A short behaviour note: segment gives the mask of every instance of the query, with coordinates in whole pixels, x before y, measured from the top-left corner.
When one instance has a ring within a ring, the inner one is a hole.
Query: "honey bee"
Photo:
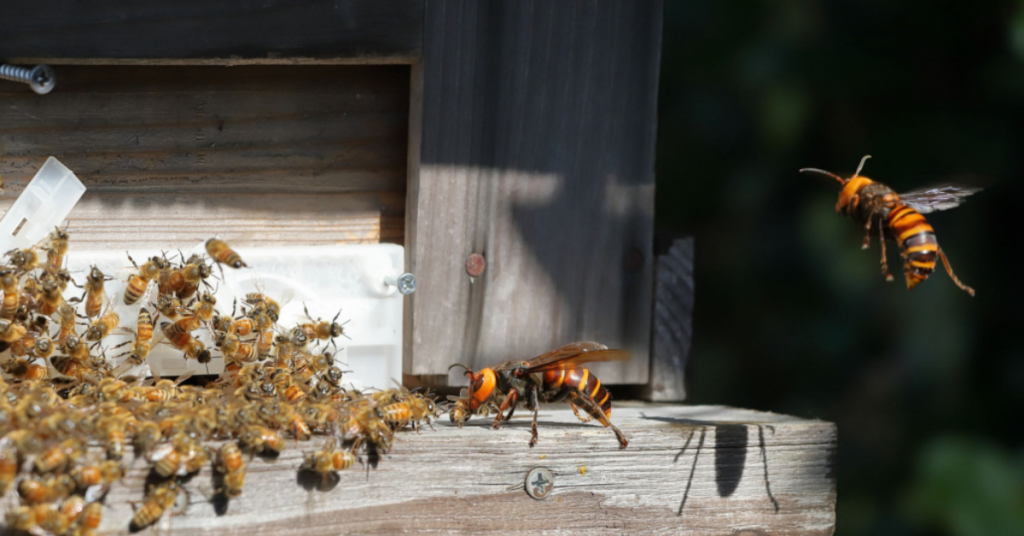
[[[856,172],[848,179],[844,179],[824,170],[805,168],[799,171],[822,174],[834,178],[843,186],[836,207],[837,214],[851,217],[858,225],[863,225],[866,233],[862,245],[863,250],[870,247],[871,226],[877,223],[881,252],[881,270],[887,281],[894,280],[888,269],[885,244],[887,238],[895,241],[904,260],[904,273],[908,290],[913,288],[928,278],[934,270],[937,258],[941,259],[949,276],[958,287],[974,296],[975,290],[964,284],[956,277],[944,252],[939,246],[933,229],[922,214],[953,208],[963,203],[965,198],[976,193],[982,189],[947,186],[898,194],[888,186],[859,175],[870,154],[862,158]]]
[[[236,335],[225,333],[220,333],[217,337],[216,344],[226,358],[232,361],[244,363],[251,363],[255,361],[257,356],[255,348],[250,344],[241,342]]]
[[[19,307],[21,294],[18,289],[18,276],[13,268],[9,267],[0,268],[0,287],[4,292],[2,306],[0,306],[0,319],[13,319]]]
[[[50,448],[42,452],[34,461],[33,467],[36,472],[41,473],[47,473],[61,470],[67,465],[70,456],[76,458],[83,455],[83,445],[79,439],[69,438]]]
[[[4,319],[0,319],[0,341],[10,343],[19,340],[25,336],[27,332],[26,327],[20,324],[15,323],[9,320]]]
[[[235,335],[241,337],[245,337],[254,332],[254,324],[251,318],[245,317],[235,319],[234,326]]]
[[[111,348],[112,350],[126,345],[131,344],[131,348],[127,351],[115,356],[115,359],[122,356],[127,355],[127,359],[116,369],[114,374],[118,376],[129,369],[136,366],[140,366],[146,361],[155,341],[153,341],[153,320],[147,309],[144,307],[139,310],[137,325],[137,331],[130,328],[124,328],[124,331],[135,336],[133,341],[126,341]]]
[[[108,460],[99,465],[94,465],[78,466],[73,469],[70,474],[79,489],[85,489],[97,485],[109,485],[119,480],[124,476],[125,472],[124,466],[118,461],[114,460]]]
[[[32,354],[35,347],[37,332],[31,331],[27,331],[24,337],[12,342],[10,345],[10,350],[13,357],[24,357]]]
[[[591,342],[572,343],[527,361],[511,361],[475,372],[461,364],[452,365],[464,367],[471,383],[466,396],[456,400],[460,427],[464,420],[482,408],[502,400],[492,427],[498,429],[502,421],[509,420],[517,405],[522,401],[533,414],[530,447],[537,443],[537,421],[538,403],[567,400],[578,417],[583,420],[578,411],[578,406],[603,425],[612,429],[622,449],[629,445],[625,435],[610,422],[611,397],[600,381],[586,369],[576,365],[588,362],[629,360],[629,352],[609,349],[603,345]]]
[[[107,276],[95,266],[92,266],[84,287],[86,291],[84,297],[86,318],[93,318],[99,316],[102,311],[105,296],[104,289],[106,281],[115,279]]]
[[[168,268],[168,264],[165,260],[155,256],[151,258],[140,267],[135,262],[129,254],[128,257],[135,268],[139,270],[137,274],[133,274],[128,279],[124,294],[124,301],[125,305],[131,305],[137,302],[145,293],[150,282],[159,276],[162,272]]]
[[[123,420],[113,416],[109,416],[101,419],[97,422],[97,430],[103,437],[108,460],[122,460],[124,453],[126,440],[124,424]]]
[[[353,450],[357,449],[362,443],[369,443],[375,448],[383,452],[389,451],[393,436],[393,432],[384,419],[384,415],[380,407],[372,403],[365,403],[360,406],[351,408],[348,417],[343,419],[341,434],[344,441],[353,441]]]
[[[250,310],[248,316],[255,321],[257,329],[262,331],[272,328],[274,323],[278,321],[282,307],[288,303],[294,294],[290,289],[285,291],[280,300],[276,300],[269,297],[263,287],[263,283],[257,279],[254,282],[257,291],[247,293],[244,298],[243,302],[250,306]]]
[[[212,355],[202,342],[195,338],[190,333],[191,330],[185,331],[180,323],[185,322],[189,323],[199,320],[195,317],[188,317],[172,323],[167,322],[161,323],[161,329],[164,335],[171,344],[176,348],[184,352],[186,359],[195,359],[200,363],[205,364],[211,361]]]
[[[243,432],[240,439],[241,443],[250,449],[256,452],[279,454],[285,449],[285,442],[277,432],[269,428],[254,424],[246,427]]]
[[[346,470],[355,465],[356,461],[356,457],[351,451],[338,448],[336,440],[332,439],[325,442],[320,450],[313,452],[306,453],[304,457],[302,468],[321,474],[323,480],[322,487],[326,489],[329,476],[336,472]]]
[[[27,248],[23,249],[15,249],[5,253],[9,258],[11,264],[21,273],[26,273],[31,271],[37,267],[39,262],[39,256],[35,248]]]
[[[179,385],[193,375],[190,372],[179,377],[175,380],[164,379],[159,381],[152,387],[147,389],[144,396],[149,402],[164,402],[176,399],[180,393]]]
[[[186,299],[192,296],[198,289],[200,284],[205,284],[205,280],[212,275],[211,267],[204,260],[201,256],[193,254],[188,260],[185,265],[180,271],[182,275],[184,284],[181,289],[176,291],[176,295],[182,299]]]
[[[65,338],[62,344],[62,351],[69,357],[79,362],[83,362],[90,356],[88,346],[78,337],[73,335]]]
[[[263,359],[273,356],[275,336],[274,331],[260,331],[255,344],[258,358]]]
[[[384,420],[400,428],[411,422],[418,431],[419,423],[425,421],[430,427],[430,419],[436,417],[436,408],[433,400],[427,396],[409,392],[403,386],[401,401],[386,405],[383,409]]]
[[[150,421],[142,421],[137,427],[132,439],[134,445],[142,452],[148,453],[159,441],[162,437],[162,433],[157,423]]]
[[[39,310],[40,313],[48,316],[58,311],[61,305],[64,304],[63,292],[58,281],[53,277],[48,274],[44,274],[41,282],[41,286]]]
[[[4,495],[12,488],[20,468],[18,452],[14,445],[8,442],[0,442],[0,496]]]
[[[48,370],[45,365],[35,364],[23,359],[11,358],[3,364],[3,369],[6,373],[19,380],[25,381],[36,380],[41,380],[48,377]]]
[[[149,526],[162,517],[165,511],[170,509],[175,505],[180,488],[172,479],[149,490],[141,506],[135,512],[130,524],[130,530],[137,531]]]
[[[58,314],[60,329],[57,339],[58,343],[62,343],[70,336],[76,335],[76,316],[74,308],[65,301],[58,308]]]
[[[229,441],[223,444],[218,453],[217,470],[224,474],[224,492],[227,497],[232,498],[240,496],[245,482],[245,469],[241,452],[238,446],[235,442]]]
[[[210,321],[216,312],[215,306],[216,302],[215,297],[207,292],[203,292],[198,301],[198,305],[195,310],[195,316],[204,322]]]
[[[147,459],[154,464],[153,469],[162,477],[170,477],[175,475],[182,476],[188,474],[186,468],[186,463],[192,454],[190,446],[184,444],[184,434],[177,434],[172,443],[164,443],[159,445],[151,451]]]
[[[156,308],[160,315],[171,320],[177,320],[179,316],[179,311],[183,308],[180,299],[172,296],[159,296],[155,305]]]
[[[67,520],[72,521],[76,520],[86,507],[86,501],[82,496],[74,495],[68,498],[60,505],[60,512]]]
[[[34,357],[41,359],[45,359],[51,356],[54,352],[56,348],[56,344],[48,337],[41,336],[36,338],[35,345],[32,353]]]
[[[55,230],[49,234],[46,245],[43,248],[47,255],[47,272],[54,273],[60,271],[63,265],[63,261],[68,249],[69,236],[66,231],[55,226]]]
[[[85,536],[94,534],[101,524],[102,518],[102,510],[103,504],[99,502],[90,502],[85,506],[83,511],[77,521],[80,532],[77,536]]]
[[[247,265],[236,252],[229,247],[227,243],[216,238],[211,238],[206,243],[206,250],[209,256],[219,265],[225,264],[233,268],[238,269],[243,267],[247,267]]]
[[[120,324],[120,317],[114,310],[109,310],[101,316],[93,320],[90,326],[85,333],[85,340],[92,341],[98,343],[104,338],[117,329]]]
[[[334,339],[340,336],[345,336],[343,324],[338,324],[336,321],[340,314],[340,310],[335,317],[329,322],[318,320],[308,323],[301,324],[300,327],[307,339],[324,340],[330,340],[333,345]],[[309,314],[304,304],[304,311],[307,317],[312,320]]]

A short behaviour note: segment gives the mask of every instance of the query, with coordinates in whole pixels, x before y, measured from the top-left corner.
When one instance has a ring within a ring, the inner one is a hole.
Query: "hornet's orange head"
[[[812,168],[804,168],[798,171],[816,173],[826,175],[833,178],[839,182],[843,187],[841,191],[835,208],[837,213],[844,215],[849,215],[852,211],[856,209],[860,201],[858,193],[862,188],[874,182],[866,177],[860,176],[860,173],[866,160],[870,158],[870,155],[865,155],[862,159],[854,175],[848,179],[844,179],[830,172],[824,170]]]
[[[470,410],[474,412],[490,398],[497,385],[497,376],[495,372],[492,368],[486,368],[479,371],[475,372],[465,365],[461,364],[454,364],[449,369],[458,366],[465,368],[465,375],[470,379],[470,383],[467,402]]]

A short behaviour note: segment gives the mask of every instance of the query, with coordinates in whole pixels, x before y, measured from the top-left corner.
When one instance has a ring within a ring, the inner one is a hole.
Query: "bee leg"
[[[888,268],[887,264],[886,243],[885,245],[884,229],[880,223],[879,228],[879,233],[881,249],[881,267],[882,273],[887,282],[892,282],[894,279]]]
[[[865,235],[864,239],[862,243],[862,250],[866,250],[870,248],[871,228],[873,218],[869,217],[865,226]]]
[[[628,441],[624,434],[614,425],[610,421],[601,408],[589,395],[577,391],[573,393],[572,397],[575,402],[579,403],[581,407],[594,417],[603,425],[612,429],[616,436],[620,444],[620,449],[627,448]]]
[[[976,294],[974,289],[964,284],[956,277],[944,252],[941,247],[938,249],[938,253],[944,265],[947,272],[953,281],[958,287],[967,292],[973,297]]]
[[[503,419],[503,414],[507,409],[511,407],[513,411],[517,402],[518,395],[516,390],[511,390],[506,396],[498,410],[497,415],[492,425],[492,429],[499,429],[501,422]]]

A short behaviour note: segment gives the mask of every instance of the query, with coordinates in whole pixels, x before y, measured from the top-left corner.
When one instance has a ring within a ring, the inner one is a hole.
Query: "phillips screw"
[[[49,93],[55,87],[55,74],[51,67],[47,65],[37,65],[32,69],[5,64],[0,65],[0,79],[28,83],[34,92],[41,95]]]

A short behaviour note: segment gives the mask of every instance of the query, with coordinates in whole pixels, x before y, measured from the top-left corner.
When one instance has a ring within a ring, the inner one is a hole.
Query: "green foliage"
[[[1024,452],[1013,456],[991,443],[972,438],[938,438],[928,444],[921,455],[907,502],[907,511],[916,520],[924,525],[940,528],[946,533],[958,536],[1024,535]]]

